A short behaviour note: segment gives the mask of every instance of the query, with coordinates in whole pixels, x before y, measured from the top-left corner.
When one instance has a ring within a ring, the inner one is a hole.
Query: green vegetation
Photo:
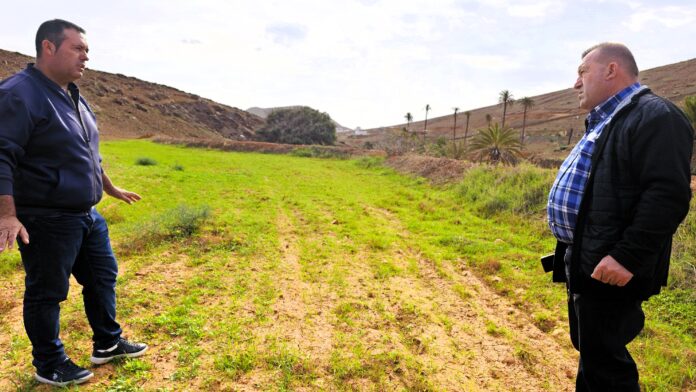
[[[255,133],[260,140],[277,143],[294,144],[305,144],[334,145],[336,138],[336,127],[329,115],[305,106],[273,110],[266,120],[266,125]]]
[[[382,165],[383,158],[333,159],[226,152],[158,145],[142,141],[104,142],[102,152],[107,170],[116,184],[142,194],[143,200],[130,206],[107,197],[98,207],[110,224],[114,249],[120,259],[119,316],[130,337],[151,343],[149,355],[104,366],[82,391],[233,390],[564,390],[571,386],[577,358],[567,342],[564,289],[542,272],[537,257],[550,251],[554,243],[543,220],[543,203],[555,171],[522,165],[512,168],[483,166],[470,170],[460,183],[436,188],[422,179],[397,174]],[[645,332],[630,347],[639,365],[645,391],[692,390],[696,383],[694,274],[685,260],[694,260],[696,222],[691,214],[677,235],[671,287],[644,305],[648,316]],[[0,390],[44,390],[31,380],[30,345],[23,332],[20,313],[23,272],[16,251],[0,255],[0,352]],[[87,364],[92,343],[78,290],[74,287],[63,307],[63,335],[69,355],[80,364]],[[155,167],[133,164],[141,153],[161,163]]]
[[[154,160],[148,157],[140,157],[135,160],[136,165],[147,166],[153,166],[157,164],[158,163]]]
[[[691,122],[692,126],[696,128],[696,96],[687,96],[684,102],[683,109],[685,113]]]
[[[471,140],[469,147],[469,151],[472,157],[479,161],[485,161],[495,164],[502,163],[508,165],[513,165],[517,163],[520,157],[522,146],[515,134],[513,128],[503,128],[496,123],[481,131]]]
[[[311,146],[309,147],[302,147],[296,148],[290,152],[290,155],[298,157],[328,158],[345,159],[350,158],[350,153],[344,150],[329,149],[328,147],[322,148],[318,146]]]

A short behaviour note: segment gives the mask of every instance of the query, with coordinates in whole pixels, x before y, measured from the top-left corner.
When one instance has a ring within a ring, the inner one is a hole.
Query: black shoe
[[[90,359],[92,363],[99,365],[106,363],[116,358],[127,357],[138,357],[143,355],[149,347],[145,344],[141,343],[132,343],[120,337],[119,341],[112,347],[102,350],[94,349]]]
[[[94,374],[92,372],[77,365],[68,358],[62,363],[51,371],[46,373],[37,371],[37,372],[34,376],[36,380],[42,383],[48,384],[61,387],[71,384],[80,384],[92,378]]]

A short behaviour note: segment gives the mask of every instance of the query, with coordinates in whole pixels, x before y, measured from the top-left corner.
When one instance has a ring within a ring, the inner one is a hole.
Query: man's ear
[[[42,55],[48,54],[51,55],[55,54],[56,47],[55,46],[51,41],[44,39],[42,42]]]
[[[606,70],[606,74],[605,76],[607,80],[609,80],[615,78],[619,69],[619,64],[615,62],[611,62],[607,65]]]

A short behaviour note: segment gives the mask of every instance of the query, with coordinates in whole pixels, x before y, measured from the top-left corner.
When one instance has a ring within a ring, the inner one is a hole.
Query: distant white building
[[[357,136],[361,136],[368,135],[368,132],[364,130],[363,131],[361,127],[356,127],[353,132],[354,135]]]

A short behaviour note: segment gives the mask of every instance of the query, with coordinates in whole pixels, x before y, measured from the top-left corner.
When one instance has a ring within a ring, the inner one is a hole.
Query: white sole
[[[71,384],[81,384],[92,378],[94,374],[90,372],[87,376],[77,379],[72,380],[65,382],[56,382],[45,378],[41,376],[36,373],[34,374],[34,378],[38,381],[42,383],[51,385],[61,387],[67,386]]]
[[[125,358],[123,357],[132,358],[139,357],[143,355],[148,349],[147,345],[143,350],[135,353],[125,354],[120,354],[109,357],[102,358],[91,356],[90,360],[93,364],[98,365],[104,364],[118,358]]]

